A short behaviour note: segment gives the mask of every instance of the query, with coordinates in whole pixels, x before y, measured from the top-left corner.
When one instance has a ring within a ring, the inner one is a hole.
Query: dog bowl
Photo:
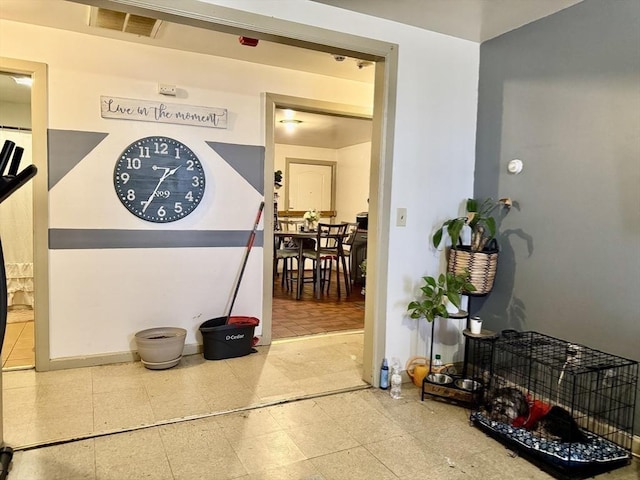
[[[480,389],[481,385],[480,383],[474,380],[470,379],[459,379],[455,381],[456,388],[457,387],[463,390],[470,391],[475,391]]]
[[[427,380],[432,383],[444,385],[442,384],[448,384],[453,382],[453,378],[451,376],[444,374],[436,373],[432,373],[427,376]]]

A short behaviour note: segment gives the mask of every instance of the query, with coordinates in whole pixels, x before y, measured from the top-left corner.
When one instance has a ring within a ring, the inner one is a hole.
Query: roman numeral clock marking
[[[129,145],[118,158],[114,171],[114,184],[117,195],[124,207],[137,217],[150,222],[163,223],[173,222],[185,217],[195,210],[202,199],[205,189],[205,177],[203,167],[197,156],[184,144],[171,138],[153,136],[139,139]]]

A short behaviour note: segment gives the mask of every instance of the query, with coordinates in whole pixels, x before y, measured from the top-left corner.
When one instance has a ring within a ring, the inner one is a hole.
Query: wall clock
[[[162,223],[172,222],[185,217],[197,207],[203,196],[205,188],[205,177],[202,165],[196,155],[184,144],[174,139],[162,136],[153,136],[139,139],[129,145],[118,158],[114,171],[114,186],[119,199],[128,210],[138,217],[147,221]]]

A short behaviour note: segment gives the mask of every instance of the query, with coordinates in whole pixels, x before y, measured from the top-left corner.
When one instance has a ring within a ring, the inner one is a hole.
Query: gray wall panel
[[[588,0],[481,45],[475,196],[511,197],[519,204],[501,222],[499,239],[501,251],[495,288],[485,299],[474,299],[472,308],[486,320],[488,329],[510,328],[538,331],[640,361],[640,296],[637,289],[640,284],[640,3],[636,0]],[[507,174],[506,163],[515,157],[524,161],[524,171],[518,175]],[[637,409],[636,432],[640,431],[640,408]]]
[[[126,248],[182,248],[205,247],[246,247],[251,231],[163,231],[96,229],[49,229],[49,248],[54,250],[61,249],[103,249]],[[263,247],[263,231],[257,231],[253,247]]]

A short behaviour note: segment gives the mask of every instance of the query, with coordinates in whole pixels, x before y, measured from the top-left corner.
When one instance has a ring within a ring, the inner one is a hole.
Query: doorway
[[[369,259],[379,257],[384,260],[388,243],[388,221],[390,206],[391,177],[396,80],[398,53],[395,45],[373,39],[332,31],[248,12],[222,7],[213,8],[197,2],[189,2],[179,13],[165,2],[146,0],[133,7],[128,2],[116,0],[99,1],[101,5],[158,16],[165,20],[212,30],[219,29],[237,35],[250,33],[253,39],[275,39],[283,44],[341,55],[352,55],[375,62],[375,81],[373,127],[374,132],[371,158],[375,159],[370,178],[371,188],[371,213],[369,219],[369,228],[376,238],[369,237],[369,251],[373,247],[377,254]],[[374,379],[373,372],[380,363],[385,341],[386,264],[383,260],[378,267],[374,262],[369,264],[368,290],[373,292],[372,299],[375,304],[371,308],[367,307],[370,328],[365,328],[365,377],[369,380]],[[39,275],[45,283],[48,275],[46,271],[46,213],[47,187],[35,189],[43,194],[42,203],[35,209],[42,212],[44,220],[41,235],[36,231],[36,257],[41,240],[45,268],[35,272],[36,288],[36,348],[41,344],[48,348],[48,324],[42,323],[47,330],[42,332],[47,338],[38,338],[39,312],[48,313],[48,292],[44,292],[36,283]],[[265,233],[265,252],[273,246],[268,244],[273,241],[267,229]],[[266,262],[265,281],[270,282],[271,262]],[[264,327],[271,307],[270,301],[265,301]],[[34,156],[46,161],[46,142],[39,158],[34,149]],[[273,127],[272,119],[264,126],[269,132]],[[267,183],[267,198],[274,194]],[[339,110],[333,104],[324,111]],[[36,185],[40,182],[39,177],[46,181],[46,176],[36,176]],[[373,115],[371,109],[362,109],[368,111],[359,113]],[[49,363],[48,349],[43,361]],[[93,4],[97,3],[86,0],[78,3]],[[39,298],[45,299],[42,306],[38,305]],[[270,206],[264,214],[273,213]],[[263,338],[264,342],[269,343],[270,338]],[[273,117],[273,112],[267,112],[268,116]],[[47,124],[43,121],[45,133]]]
[[[12,265],[7,270],[10,286],[9,304],[11,308],[8,330],[16,330],[6,335],[3,351],[3,364],[8,369],[33,368],[40,370],[49,370],[48,321],[48,199],[46,129],[47,110],[46,64],[0,57],[0,82],[13,82],[0,84],[1,95],[10,89],[10,97],[0,97],[0,101],[6,108],[1,109],[0,125],[8,126],[0,133],[3,144],[7,137],[25,149],[20,164],[20,171],[33,163],[40,173],[2,204],[3,210],[1,217],[3,244],[6,253],[11,243],[9,258],[5,252],[5,262]],[[12,77],[31,79],[31,87],[25,90],[15,90]],[[15,353],[11,362],[5,362],[11,353]],[[14,105],[8,105],[10,100],[14,100]]]
[[[9,370],[35,367],[34,338],[34,309],[33,254],[33,191],[32,182],[28,182],[0,205],[0,238],[2,238],[7,281],[8,299],[7,325],[2,350],[2,369]],[[22,154],[19,170],[32,163],[31,108],[31,75],[22,75],[11,72],[0,71],[0,145],[13,148],[11,159]],[[8,166],[3,173],[8,173]]]
[[[264,163],[274,163],[273,171],[283,170],[282,187],[274,192],[275,230],[290,222],[301,221],[306,211],[313,209],[319,212],[321,223],[350,223],[356,225],[357,215],[367,211],[370,185],[372,127],[371,116],[353,106],[332,104],[333,110],[327,111],[328,105],[320,101],[287,98],[286,104],[275,103],[274,137],[267,139],[267,152],[272,141],[273,156]],[[332,280],[319,297],[313,295],[313,284],[303,284],[301,297],[297,299],[295,284],[287,281],[284,260],[275,260],[272,286],[271,333],[274,340],[296,337],[364,329],[366,299],[360,278],[350,278],[351,293],[347,295],[342,265],[339,279],[334,265],[330,276]],[[281,118],[298,120],[297,130],[281,128]],[[276,258],[275,251],[278,242],[274,242],[274,250],[265,249],[265,258]],[[304,269],[306,276],[312,271],[311,260],[307,260]],[[352,261],[347,261],[348,272],[353,272]],[[289,266],[297,266],[297,257],[289,262]],[[339,297],[337,290],[338,279],[342,283]],[[294,106],[305,103],[304,109]]]

